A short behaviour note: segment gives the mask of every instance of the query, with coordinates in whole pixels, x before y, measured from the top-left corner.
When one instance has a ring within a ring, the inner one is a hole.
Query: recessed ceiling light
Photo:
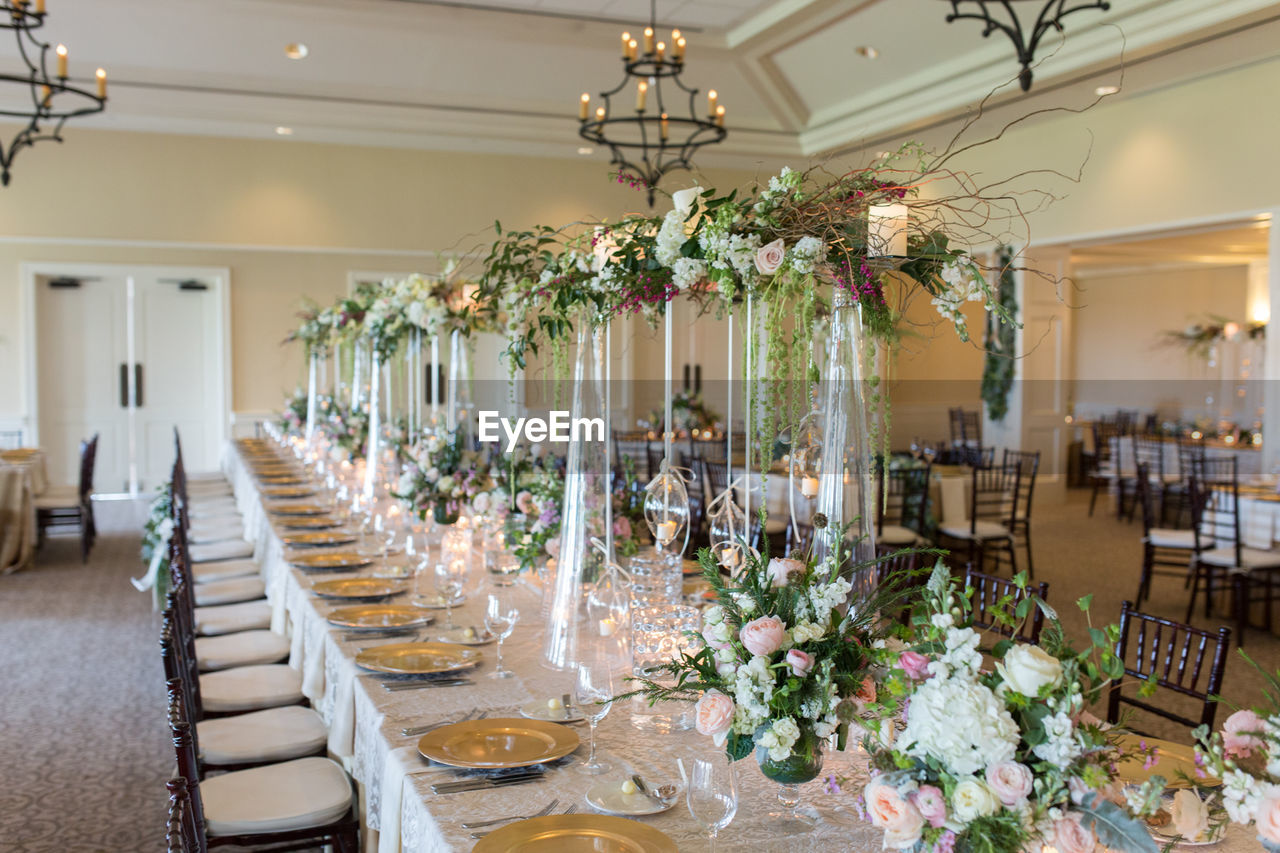
[[[879,50],[872,46],[860,46],[856,48],[856,53],[868,59],[876,59],[879,55]]]
[[[289,59],[299,60],[307,57],[309,53],[307,45],[303,43],[291,43],[285,46],[285,54]]]
[[[293,129],[289,127],[282,126],[278,126],[274,129],[277,135],[285,136],[289,136],[293,134]]]
[[[1106,85],[1102,86],[1098,86],[1095,90],[1095,94],[1100,97],[1110,96],[1116,94],[1120,91],[1120,87],[1113,85]]]
[[[581,146],[583,147],[578,147],[577,152],[580,155],[586,156],[590,155],[594,153],[594,148],[586,146]]]

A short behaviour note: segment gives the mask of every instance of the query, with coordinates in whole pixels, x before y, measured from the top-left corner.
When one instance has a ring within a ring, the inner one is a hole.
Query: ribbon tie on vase
[[[735,576],[745,565],[748,554],[758,560],[759,554],[749,543],[749,527],[744,510],[735,501],[735,490],[744,487],[745,476],[739,476],[730,482],[726,488],[712,499],[707,508],[707,517],[709,521],[711,546],[719,564]]]
[[[631,575],[610,558],[607,545],[600,538],[592,537],[591,544],[602,556],[604,568],[597,580],[591,586],[587,601],[588,614],[601,636],[612,636],[624,624],[630,605]]]
[[[174,521],[170,518],[165,518],[157,528],[158,539],[154,545],[148,569],[142,578],[130,578],[131,583],[137,591],[146,591],[156,588],[161,564],[169,552],[169,546],[174,529]]]
[[[646,522],[659,549],[664,549],[678,538],[682,527],[685,532],[685,539],[680,548],[680,554],[687,545],[689,512],[687,484],[693,479],[693,471],[672,465],[667,457],[663,458],[658,475],[646,486],[644,511]]]

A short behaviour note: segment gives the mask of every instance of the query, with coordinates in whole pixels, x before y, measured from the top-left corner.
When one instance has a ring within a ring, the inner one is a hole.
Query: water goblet
[[[588,721],[590,730],[589,753],[587,762],[579,767],[579,772],[588,775],[598,775],[610,769],[610,765],[596,758],[596,731],[599,723],[608,713],[611,706],[610,700],[614,694],[611,669],[603,663],[580,663],[577,668],[574,695],[574,701]]]
[[[686,800],[690,813],[708,834],[709,850],[714,853],[716,839],[719,832],[730,824],[735,817],[738,806],[738,796],[736,774],[733,763],[723,756],[713,759],[693,758],[687,774],[684,765],[680,766],[682,775],[686,775]]]
[[[460,559],[456,559],[445,562],[436,563],[435,570],[438,591],[444,596],[446,611],[446,623],[444,627],[447,632],[456,629],[451,616],[454,600],[462,591],[466,578],[466,562]]]
[[[489,593],[484,620],[485,629],[498,637],[497,649],[496,668],[488,677],[499,679],[512,677],[515,673],[504,668],[502,656],[503,642],[512,632],[519,618],[519,610],[513,603],[510,589],[499,592]]]

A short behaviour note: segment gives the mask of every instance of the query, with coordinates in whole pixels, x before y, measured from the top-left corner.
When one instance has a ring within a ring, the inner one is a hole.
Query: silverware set
[[[489,777],[471,778],[457,781],[438,783],[431,786],[434,794],[450,794],[509,787],[525,784],[541,782],[545,777],[545,771],[538,769],[532,769],[499,777]]]
[[[420,736],[441,727],[467,721],[484,719],[487,715],[488,711],[478,711],[474,708],[462,716],[455,719],[438,721],[434,723],[417,726],[401,728],[402,735],[407,737]]]
[[[537,813],[529,816],[519,816],[495,819],[494,820],[475,823],[462,823],[463,828],[486,826],[498,823],[542,817],[550,814],[558,803],[558,799],[553,801]],[[560,814],[567,815],[574,814],[577,810],[577,805],[572,803]],[[481,832],[473,832],[470,836],[474,839],[480,839],[490,834],[493,830]]]
[[[471,678],[460,676],[455,677],[434,677],[422,679],[391,681],[384,681],[380,684],[385,691],[390,692],[469,685],[475,684]]]

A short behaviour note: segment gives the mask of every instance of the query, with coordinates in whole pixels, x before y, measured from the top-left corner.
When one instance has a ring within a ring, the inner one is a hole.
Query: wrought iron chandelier
[[[629,32],[621,33],[621,51],[625,75],[619,86],[601,93],[603,104],[592,109],[590,94],[583,93],[579,104],[580,136],[593,143],[608,146],[612,153],[611,163],[618,168],[619,180],[630,180],[644,184],[650,207],[654,205],[656,187],[663,176],[673,170],[693,168],[692,155],[701,146],[722,141],[726,137],[725,110],[714,89],[707,92],[705,115],[699,113],[697,101],[698,90],[685,85],[680,77],[685,66],[686,40],[678,30],[671,30],[671,44],[656,39],[656,0],[651,0],[650,20],[640,39],[633,38]],[[625,95],[616,106],[613,99],[628,88],[635,90],[634,110]],[[676,87],[670,109],[663,93],[664,80]],[[674,114],[674,109],[686,95],[688,99],[688,117]]]
[[[1060,33],[1064,31],[1061,21],[1067,15],[1087,9],[1110,10],[1110,2],[1100,0],[1035,0],[1043,5],[1032,26],[1021,21],[1014,7],[1015,3],[1025,3],[1029,0],[945,0],[951,4],[952,12],[946,18],[947,22],[964,19],[978,20],[986,24],[982,34],[985,38],[997,30],[1008,36],[1015,46],[1022,69],[1018,77],[1023,91],[1029,91],[1032,83],[1032,67],[1036,51],[1042,38],[1052,30]],[[992,8],[1006,12],[1007,22],[993,17]],[[966,3],[978,7],[973,11],[960,11]]]
[[[45,0],[0,0],[0,28],[14,31],[19,54],[27,69],[26,73],[0,73],[0,83],[8,84],[7,96],[0,100],[0,117],[18,119],[25,124],[7,146],[0,139],[0,185],[8,186],[13,159],[19,151],[40,141],[62,141],[61,130],[67,119],[102,112],[106,102],[106,72],[100,67],[96,72],[96,93],[69,83],[67,47],[61,44],[52,50],[56,73],[49,74],[51,45],[40,40],[33,31],[43,26],[47,15]],[[14,96],[14,85],[25,89]]]

